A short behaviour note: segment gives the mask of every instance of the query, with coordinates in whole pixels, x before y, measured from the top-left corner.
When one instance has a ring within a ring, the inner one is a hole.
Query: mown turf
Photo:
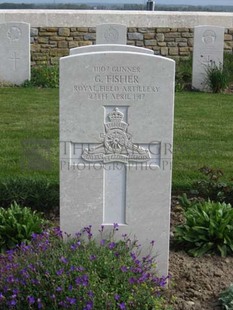
[[[197,170],[204,165],[209,167],[222,169],[228,179],[233,176],[233,167],[232,163],[233,159],[233,129],[232,120],[233,96],[228,94],[213,94],[189,92],[185,93],[176,93],[175,110],[174,141],[174,158],[173,181],[173,187],[176,188],[190,186],[194,180],[201,177]]]
[[[57,89],[5,88],[0,88],[0,105],[1,109],[0,126],[1,143],[0,154],[0,180],[7,176],[22,175],[41,175],[58,180],[59,165],[58,136],[58,110],[59,102]],[[219,168],[223,170],[227,179],[233,176],[233,127],[232,123],[233,109],[233,96],[229,94],[210,94],[190,92],[176,93],[175,108],[174,139],[173,186],[174,190],[190,187],[192,183],[201,176],[198,169],[204,165],[214,168]]]

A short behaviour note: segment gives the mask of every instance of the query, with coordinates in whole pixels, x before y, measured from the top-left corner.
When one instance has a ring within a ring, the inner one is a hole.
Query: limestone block
[[[170,47],[169,50],[169,55],[175,56],[179,54],[179,51],[177,47]]]
[[[69,49],[70,48],[74,48],[79,46],[78,41],[70,41],[72,42],[68,42]]]
[[[38,43],[48,43],[49,41],[48,37],[39,37],[38,39]]]
[[[64,48],[68,47],[68,42],[66,41],[58,41],[58,48]]]
[[[175,41],[178,42],[188,42],[188,39],[186,38],[176,38]]]
[[[157,42],[158,46],[163,47],[167,46],[167,43],[165,42],[158,42],[158,44]]]
[[[50,39],[50,40],[55,41],[60,41],[65,40],[65,37],[59,36],[52,36]]]
[[[169,47],[177,47],[178,45],[178,43],[176,42],[168,42],[167,45]]]
[[[224,36],[224,40],[227,41],[232,41],[232,35],[230,34],[225,34]]]
[[[59,36],[68,37],[70,34],[70,29],[69,28],[65,28],[61,27],[63,28],[59,28],[58,32]]]
[[[67,48],[53,48],[55,49],[51,49],[50,52],[50,56],[54,56],[59,57],[65,56],[69,54],[69,49]]]
[[[163,56],[167,56],[168,54],[168,47],[161,47],[161,55]]]
[[[84,40],[91,40],[95,41],[96,39],[96,34],[92,33],[93,34],[88,34],[84,35]]]
[[[190,51],[189,47],[180,47],[180,52],[189,52]]]
[[[53,32],[43,31],[39,31],[39,36],[48,36],[46,37],[50,36],[54,36],[55,33]]]
[[[132,33],[130,32],[134,33],[132,32],[137,32],[137,28],[133,27],[129,27],[128,30],[128,32]]]
[[[193,33],[183,33],[180,35],[184,38],[193,38]]]
[[[165,39],[168,38],[180,38],[181,37],[181,33],[177,32],[171,33],[173,32],[169,33],[165,33]]]
[[[146,40],[153,39],[155,38],[155,34],[153,33],[145,33],[144,36],[145,41]]]
[[[193,38],[189,38],[188,41],[188,46],[191,46],[189,47],[193,46],[194,39]]]
[[[145,46],[152,46],[157,45],[157,40],[145,40]]]
[[[165,37],[163,33],[157,33],[156,36],[156,40],[159,42],[163,42],[164,41],[164,37]]]
[[[143,40],[143,34],[142,34],[138,32],[133,32],[135,33],[128,33],[128,39],[131,40]]]
[[[187,47],[187,43],[185,42],[179,42],[178,45],[180,47]]]

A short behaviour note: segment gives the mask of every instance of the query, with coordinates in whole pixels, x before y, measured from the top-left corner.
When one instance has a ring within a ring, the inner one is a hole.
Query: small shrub
[[[230,204],[220,203],[216,203],[210,201],[197,204],[187,209],[184,213],[185,223],[176,227],[174,237],[177,244],[187,249],[190,254],[194,256],[200,256],[206,253],[218,252],[223,256],[233,253],[233,210]]]
[[[192,199],[190,199],[188,198],[186,193],[184,193],[180,196],[178,196],[178,200],[181,207],[185,209],[185,210],[192,207],[197,204],[199,204],[202,200],[200,198],[196,198],[196,197]]]
[[[107,238],[103,238],[103,226],[100,232],[102,237],[99,242],[94,240],[91,231],[91,226],[85,227],[81,233],[77,233],[75,238],[69,238],[63,243],[61,230],[53,229],[38,235],[33,234],[33,240],[29,246],[22,245],[15,251],[11,251],[4,255],[0,256],[0,309],[14,308],[21,309],[87,309],[132,309],[156,310],[167,309],[163,299],[160,295],[162,289],[166,283],[166,278],[156,276],[154,259],[149,254],[139,259],[139,246],[136,241],[132,241],[125,234],[120,241],[114,241],[114,232],[119,229],[115,223],[112,235]]]
[[[59,204],[59,186],[58,182],[54,181],[49,181],[45,178],[21,177],[16,177],[14,178],[8,178],[0,182],[0,207],[6,208],[10,205],[15,201],[22,206],[29,206],[32,210],[36,210],[45,213],[55,212],[58,208]]]
[[[233,184],[232,180],[227,182],[222,180],[222,179],[224,175],[223,171],[219,169],[212,169],[208,167],[203,167],[198,170],[205,176],[205,178],[199,181],[195,182],[192,186],[196,194],[197,195],[202,197],[206,200],[210,199],[212,201],[216,201],[230,203],[233,207]]]
[[[31,72],[31,80],[27,81],[22,84],[23,87],[33,87],[52,88],[58,88],[59,86],[59,70],[58,66],[39,66],[37,67],[32,67]]]
[[[223,309],[228,310],[233,310],[233,284],[231,284],[229,288],[228,288],[220,294],[220,296],[219,300],[221,303],[223,307]]]
[[[222,64],[216,65],[214,62],[212,63],[206,67],[206,74],[207,76],[206,83],[210,89],[213,93],[219,93],[223,91],[228,87],[229,83],[229,78],[228,71],[224,70]]]
[[[192,71],[192,58],[190,58],[186,60],[181,60],[177,62],[176,74],[176,78],[175,79],[176,83],[175,90],[178,91],[189,90],[191,89]]]
[[[10,249],[23,242],[27,243],[31,238],[32,233],[41,233],[47,222],[43,219],[41,214],[35,212],[37,211],[32,212],[29,208],[25,207],[23,208],[18,205],[14,202],[8,209],[0,208],[0,252],[7,250],[5,249]]]
[[[224,61],[223,66],[225,73],[226,71],[229,77],[229,81],[232,82],[233,82],[233,54],[231,53],[224,53]]]

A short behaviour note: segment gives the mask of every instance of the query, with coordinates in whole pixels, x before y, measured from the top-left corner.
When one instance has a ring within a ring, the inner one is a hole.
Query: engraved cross
[[[21,59],[20,58],[16,56],[16,52],[14,52],[14,55],[10,58],[9,59],[14,61],[14,70],[18,69],[17,68],[17,60]]]

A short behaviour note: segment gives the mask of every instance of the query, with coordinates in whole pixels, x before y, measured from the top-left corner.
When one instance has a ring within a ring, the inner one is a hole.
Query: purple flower
[[[71,305],[77,304],[76,303],[76,298],[66,297],[66,301]]]
[[[91,260],[89,261],[93,261],[96,260],[96,256],[94,255],[90,255],[89,259]]]
[[[88,236],[89,241],[92,237],[91,229],[92,227],[90,224],[88,227],[84,227],[83,232],[86,232]]]
[[[31,305],[35,303],[35,298],[32,296],[28,296],[27,298],[29,305]]]
[[[94,293],[92,291],[88,291],[88,293],[87,293],[89,297],[93,298],[94,297]]]
[[[55,235],[56,236],[62,238],[63,235],[62,232],[59,227],[55,227],[53,230],[53,231]]]
[[[129,269],[125,266],[121,266],[121,268],[120,268],[122,272],[127,272],[128,270]]]
[[[144,282],[150,278],[150,274],[149,273],[146,273],[142,274],[143,275],[139,278],[139,282],[141,283]]]
[[[109,245],[109,249],[113,249],[116,245],[116,243],[115,242],[111,242]]]
[[[86,305],[83,310],[92,310],[93,308],[93,301],[88,301]]]
[[[60,262],[64,263],[65,264],[69,263],[68,262],[68,259],[63,256],[60,258]]]
[[[38,309],[41,309],[42,307],[41,299],[39,298],[37,299]]]
[[[100,245],[103,246],[104,246],[106,241],[107,240],[103,239],[100,241]]]
[[[77,238],[79,238],[83,235],[81,234],[83,233],[79,232],[75,234]]]
[[[81,244],[81,241],[77,241],[76,243],[70,246],[71,249],[75,251]]]
[[[40,283],[40,281],[36,279],[33,279],[32,278],[31,283],[35,285],[39,285]]]
[[[121,310],[127,309],[126,308],[126,306],[124,302],[120,303],[118,305]]]
[[[13,276],[14,275],[9,275],[11,276],[7,277],[6,281],[9,283],[14,283],[15,281],[15,280]]]
[[[137,282],[136,278],[132,277],[129,278],[129,283],[131,284],[135,284]]]
[[[81,276],[76,278],[75,282],[77,285],[88,286],[89,282],[88,276],[87,275],[83,275]]]
[[[120,298],[121,297],[117,294],[115,294],[114,298],[117,302]]]
[[[113,223],[113,229],[116,231],[118,231],[119,225],[117,223]]]
[[[56,289],[57,292],[61,292],[63,290],[59,285]]]
[[[56,273],[58,276],[63,274],[64,270],[65,269],[61,269],[57,271],[56,272]]]
[[[18,302],[14,299],[12,299],[9,303],[10,306],[15,306],[17,303]]]
[[[136,254],[132,252],[131,251],[130,255],[134,262],[136,259]]]
[[[150,243],[153,247],[155,243],[155,242],[153,239]]]

